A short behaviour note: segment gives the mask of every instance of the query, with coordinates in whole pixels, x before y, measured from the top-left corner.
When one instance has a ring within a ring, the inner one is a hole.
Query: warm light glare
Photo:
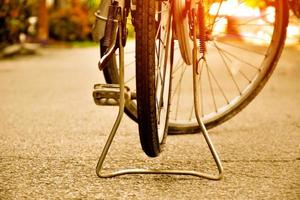
[[[286,44],[290,45],[293,44],[300,44],[300,27],[298,25],[290,24],[287,29],[287,33]]]
[[[256,44],[261,45],[269,44],[272,38],[271,37],[273,29],[272,26],[265,25],[270,23],[274,23],[275,19],[275,8],[270,6],[266,8],[262,13],[258,8],[253,8],[248,6],[244,3],[242,3],[237,0],[229,0],[227,1],[223,1],[221,5],[218,3],[213,3],[209,10],[210,15],[214,16],[217,15],[219,16],[215,27],[213,35],[217,36],[224,35],[226,31],[228,25],[228,21],[227,16],[234,17],[239,23],[244,24],[244,21],[249,21],[251,18],[251,25],[247,26],[247,24],[239,27],[239,32],[243,39],[245,41]],[[288,34],[294,35],[299,34],[299,29],[295,28],[288,28]],[[253,25],[257,24],[257,26]]]
[[[266,11],[266,15],[264,16],[266,16],[266,20],[270,23],[274,23],[275,21],[275,8],[273,7],[267,7]]]
[[[228,22],[227,18],[217,18],[218,23],[216,23],[213,30],[213,34],[214,36],[216,35],[220,36],[222,34],[223,36],[226,32]]]
[[[220,16],[227,16],[246,17],[251,17],[255,16],[256,17],[260,16],[260,12],[258,8],[252,8],[248,7],[245,3],[239,3],[239,1],[235,0],[229,0],[222,3],[220,8],[220,3],[213,3],[209,11],[210,15],[216,15],[218,14]]]

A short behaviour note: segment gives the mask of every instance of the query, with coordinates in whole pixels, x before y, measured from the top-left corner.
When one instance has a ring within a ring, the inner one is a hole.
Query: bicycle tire
[[[168,44],[170,47],[170,36],[171,28],[170,17],[167,13],[166,25],[164,24],[165,20],[165,13],[161,13],[157,14],[156,9],[161,9],[165,3],[162,2],[158,3],[148,0],[137,1],[137,11],[135,20],[136,24],[136,91],[138,111],[138,122],[141,147],[149,157],[154,157],[158,156],[162,149],[166,136],[168,125],[169,97],[170,97],[169,93],[171,77],[170,68],[167,64],[168,56]],[[167,44],[163,49],[163,45],[157,44],[157,37]],[[158,27],[157,23],[161,23]],[[166,27],[166,31],[162,30]]]

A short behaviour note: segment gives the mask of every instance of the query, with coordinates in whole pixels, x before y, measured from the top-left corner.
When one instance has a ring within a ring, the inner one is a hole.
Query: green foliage
[[[29,25],[27,20],[30,15],[30,11],[31,11],[30,5],[28,5],[26,0],[14,0],[8,1],[0,0],[0,26],[1,24],[0,33],[0,49],[2,46],[2,48],[9,44],[11,44],[19,42],[19,37],[20,33],[26,33]]]
[[[127,25],[128,35],[128,39],[132,39],[135,38],[135,33],[134,26],[132,25]]]
[[[98,44],[92,41],[73,41],[69,43],[67,44],[69,44],[73,47],[81,48],[92,47],[98,46]]]
[[[77,7],[79,8],[64,8],[57,10],[53,10],[50,15],[49,27],[50,33],[50,37],[57,40],[67,41],[82,40],[86,40],[89,38],[90,34],[90,26],[88,18],[88,13],[86,9],[81,7]]]
[[[49,35],[51,39],[62,41],[91,41],[91,29],[95,19],[94,13],[97,9],[101,1],[102,0],[89,0],[81,1],[81,5],[75,6],[77,7],[72,6],[72,1],[68,0],[57,0],[56,3],[49,5],[48,10]],[[36,35],[38,28],[38,24],[31,24],[30,26],[28,19],[33,16],[38,17],[40,12],[39,5],[40,0],[0,0],[0,49],[11,44],[19,43],[19,37],[21,33],[25,33],[28,37],[29,41],[36,41]],[[134,30],[133,26],[128,26],[129,38],[134,38]]]
[[[99,0],[87,0],[87,4],[89,9],[93,9],[97,7],[99,6],[97,5],[99,5],[101,1]]]

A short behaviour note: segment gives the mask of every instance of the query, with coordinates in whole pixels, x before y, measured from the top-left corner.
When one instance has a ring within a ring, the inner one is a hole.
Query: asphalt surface
[[[0,199],[300,199],[300,112],[299,108],[300,98],[300,47],[289,47],[284,50],[282,58],[274,74],[260,95],[244,110],[234,118],[209,132],[221,158],[225,173],[222,181],[212,181],[189,176],[149,175],[130,175],[109,179],[99,179],[94,172],[98,158],[117,113],[117,108],[96,107],[91,96],[94,83],[102,82],[103,78],[96,68],[98,48],[72,49],[45,49],[38,55],[0,61]],[[137,125],[126,116],[122,123],[105,165],[105,169],[110,169],[129,167],[138,167],[195,169],[214,172],[213,162],[201,135],[191,135],[169,136],[165,151],[156,159],[148,159],[141,150],[139,143]]]

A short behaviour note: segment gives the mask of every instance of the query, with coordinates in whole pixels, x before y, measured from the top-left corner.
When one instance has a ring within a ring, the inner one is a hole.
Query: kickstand
[[[128,174],[160,174],[183,175],[190,175],[198,177],[205,178],[213,180],[220,180],[223,175],[223,170],[221,162],[215,149],[211,141],[205,126],[202,120],[200,119],[198,110],[199,102],[196,100],[199,94],[199,93],[195,92],[195,86],[194,89],[194,93],[196,116],[197,120],[202,131],[203,135],[213,157],[218,169],[218,175],[213,175],[205,173],[192,170],[182,170],[176,169],[172,170],[156,169],[128,169],[120,170],[112,172],[103,172],[103,165],[108,152],[116,133],[122,119],[124,113],[124,109],[126,101],[125,95],[126,91],[125,92],[124,77],[124,48],[121,41],[122,31],[119,31],[119,72],[120,78],[119,76],[120,85],[119,106],[119,110],[118,115],[104,147],[97,164],[96,171],[98,177],[103,178],[108,178]],[[119,30],[121,30],[121,22],[118,23]],[[194,80],[197,78],[194,72]],[[197,83],[197,79],[195,83],[193,84]]]

